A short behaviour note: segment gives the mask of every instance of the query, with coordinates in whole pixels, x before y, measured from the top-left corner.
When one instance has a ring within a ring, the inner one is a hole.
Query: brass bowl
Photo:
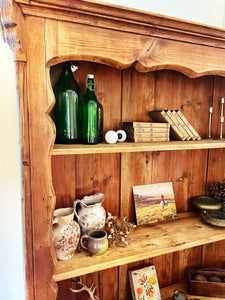
[[[221,227],[225,227],[225,213],[222,211],[201,211],[200,213],[201,217],[205,220],[206,223],[216,226]]]
[[[211,210],[209,211],[216,210],[221,210],[222,208],[222,202],[214,198],[206,196],[195,196],[197,197],[193,197],[191,200],[193,204],[197,209],[204,210]]]

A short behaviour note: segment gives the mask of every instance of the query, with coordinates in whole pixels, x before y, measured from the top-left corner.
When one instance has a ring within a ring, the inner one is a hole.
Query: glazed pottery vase
[[[81,246],[89,252],[89,254],[94,255],[102,255],[108,248],[108,242],[107,233],[103,230],[95,230],[91,231],[87,234],[82,235],[81,240]],[[86,244],[88,245],[84,245],[84,241],[86,238]]]
[[[66,260],[72,258],[74,254],[78,244],[80,236],[80,227],[77,222],[73,220],[74,216],[74,211],[72,207],[68,207],[70,208],[63,208],[57,209],[54,211],[53,220],[53,236],[52,236],[55,249],[57,257],[57,259],[62,260]]]
[[[92,230],[99,229],[103,229],[105,225],[106,213],[104,208],[101,203],[105,200],[105,195],[101,193],[97,193],[95,194],[90,196],[86,196],[81,200],[75,200],[74,203],[74,212],[79,224],[81,228],[82,234],[87,233]]]

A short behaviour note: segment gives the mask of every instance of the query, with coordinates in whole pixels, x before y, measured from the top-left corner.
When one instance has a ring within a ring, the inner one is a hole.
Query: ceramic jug
[[[77,222],[73,220],[74,216],[74,211],[72,207],[67,207],[69,208],[63,208],[57,209],[54,211],[53,220],[53,243],[55,248],[57,259],[62,260],[66,260],[72,258],[74,254],[78,244],[80,236],[80,227]]]
[[[106,213],[104,207],[101,205],[105,198],[105,195],[101,193],[97,193],[95,194],[90,196],[86,196],[81,200],[75,200],[74,203],[74,212],[79,224],[81,228],[82,234],[87,233],[92,230],[99,229],[103,229],[105,225]],[[79,209],[78,207],[79,204]]]
[[[88,251],[90,253],[88,254],[99,256],[97,255],[102,255],[108,248],[108,240],[106,231],[102,230],[95,230],[91,231],[87,234],[82,235],[80,242],[82,247]],[[87,243],[86,242],[87,245],[83,244],[85,239]]]

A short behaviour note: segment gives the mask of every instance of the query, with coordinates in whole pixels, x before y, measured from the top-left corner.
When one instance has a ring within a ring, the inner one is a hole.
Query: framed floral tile
[[[134,270],[128,271],[131,290],[133,300],[161,300],[160,290],[159,287],[158,280],[155,267],[153,264],[152,266],[150,266]]]

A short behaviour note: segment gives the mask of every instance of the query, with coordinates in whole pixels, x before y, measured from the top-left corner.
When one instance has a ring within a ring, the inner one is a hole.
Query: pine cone
[[[212,197],[220,201],[225,202],[225,183],[220,183],[219,182],[212,184],[210,187],[210,189]]]

